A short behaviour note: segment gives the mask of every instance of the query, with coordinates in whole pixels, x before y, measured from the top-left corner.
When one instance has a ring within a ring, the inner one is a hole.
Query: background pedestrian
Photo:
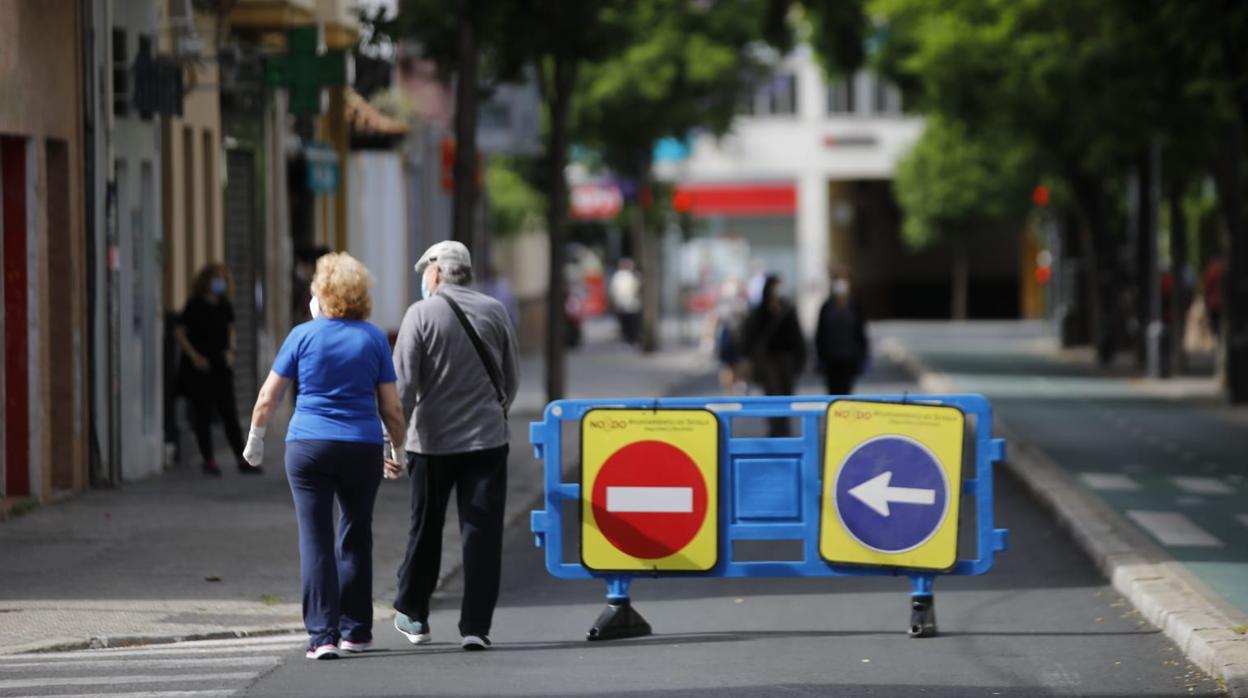
[[[832,273],[830,294],[820,309],[815,338],[815,350],[818,370],[823,374],[828,395],[847,395],[852,393],[854,384],[858,377],[865,369],[869,354],[869,341],[866,329],[865,316],[858,301],[852,294],[852,288],[848,275],[840,271]]]
[[[747,343],[753,378],[767,395],[792,395],[795,391],[796,380],[804,368],[806,359],[805,341],[793,306],[780,295],[781,277],[773,274],[767,276],[763,288],[761,303],[751,311],[743,333]],[[769,418],[769,436],[786,436],[791,432],[787,418]]]
[[[202,467],[206,474],[219,476],[221,471],[214,454],[211,435],[212,414],[219,415],[233,457],[241,473],[261,473],[260,469],[249,465],[242,459],[243,441],[239,423],[234,386],[235,333],[233,308],[230,302],[232,283],[224,264],[212,263],[202,268],[195,277],[190,295],[174,330],[182,355],[177,378],[177,392],[187,398],[190,419],[203,462]]]

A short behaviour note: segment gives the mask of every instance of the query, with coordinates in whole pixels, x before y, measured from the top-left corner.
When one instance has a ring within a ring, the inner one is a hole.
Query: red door
[[[5,494],[10,497],[30,495],[29,467],[28,356],[27,274],[27,198],[26,143],[24,139],[0,136],[0,213],[2,217],[3,245],[4,355],[4,404]]]

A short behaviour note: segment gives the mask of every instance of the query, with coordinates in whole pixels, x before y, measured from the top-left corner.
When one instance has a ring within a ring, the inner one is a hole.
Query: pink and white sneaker
[[[363,641],[354,641],[343,639],[339,641],[339,648],[345,652],[354,653],[361,653],[372,649],[373,644],[371,640]]]
[[[326,643],[313,648],[309,648],[305,656],[309,659],[318,660],[338,659],[339,655],[339,646]]]

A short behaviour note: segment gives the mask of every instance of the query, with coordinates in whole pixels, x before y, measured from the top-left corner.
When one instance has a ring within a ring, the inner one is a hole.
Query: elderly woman
[[[363,264],[344,253],[327,254],[319,258],[311,285],[311,321],[295,326],[281,347],[256,402],[244,456],[254,466],[262,461],[265,429],[290,380],[297,378],[298,400],[287,432],[285,461],[298,521],[304,622],[309,635],[308,659],[337,658],[339,650],[354,652],[368,650],[372,640],[372,512],[382,476],[397,477],[402,471],[393,453],[383,455],[383,422],[392,444],[403,444],[407,427],[396,388],[396,376],[387,339],[377,327],[365,321],[371,310],[371,276]],[[333,511],[336,497],[341,511],[336,550]]]

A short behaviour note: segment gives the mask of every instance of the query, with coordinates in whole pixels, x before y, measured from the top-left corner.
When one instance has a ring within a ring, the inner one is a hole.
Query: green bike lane
[[[880,329],[882,335],[900,343],[929,369],[947,377],[956,391],[981,393],[990,398],[998,415],[1016,435],[1042,450],[1136,526],[1238,610],[1248,614],[1248,413],[1191,399],[1164,396],[1142,382],[1104,373],[1089,364],[1062,357],[1037,323],[995,323],[947,324],[891,323]]]

